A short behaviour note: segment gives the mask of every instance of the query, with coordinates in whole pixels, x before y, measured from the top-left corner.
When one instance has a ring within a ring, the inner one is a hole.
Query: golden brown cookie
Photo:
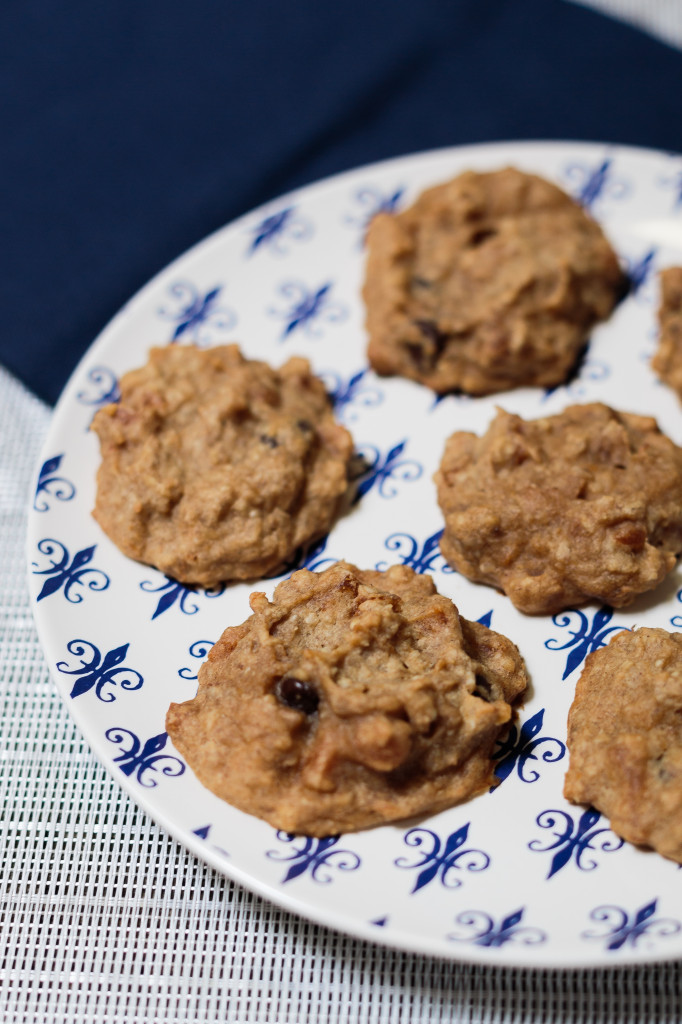
[[[409,209],[397,214],[380,213],[372,220],[368,234],[368,255],[364,294],[371,366],[380,374],[396,374],[417,380],[442,393],[456,388],[472,394],[494,393],[521,385],[554,386],[564,381],[576,363],[594,323],[607,317],[625,290],[625,280],[615,254],[597,223],[561,189],[537,176],[508,168],[488,173],[465,172],[451,181],[426,190]]]
[[[494,782],[491,750],[527,685],[525,668],[515,644],[485,626],[462,619],[452,601],[438,594],[431,578],[399,565],[384,571],[364,571],[341,561],[320,574],[301,569],[276,587],[272,603],[261,592],[251,595],[252,616],[242,624],[226,629],[199,672],[199,692],[192,701],[171,705],[165,723],[173,742],[204,785],[226,801],[289,832],[323,836],[438,811],[486,789]]]
[[[660,273],[661,299],[659,310],[659,325],[660,331],[658,347],[652,361],[652,367],[661,380],[673,388],[682,400],[682,267],[669,267]]]
[[[665,856],[682,863],[682,635],[655,628],[645,628],[617,634],[606,647],[588,655],[568,718],[569,769],[565,779],[564,795],[572,802],[590,804],[609,818],[612,830],[630,842],[652,847]]]
[[[656,587],[673,566],[682,548],[682,450],[661,432],[653,418],[615,411],[600,403],[570,406],[560,414],[530,421],[500,410],[483,438],[463,431],[450,436],[435,480],[446,525],[440,547],[449,564],[471,580],[495,586],[508,595],[517,608],[528,613],[549,613],[595,600],[619,607],[629,604],[637,595]]]
[[[352,451],[352,438],[335,420],[322,382],[311,374],[307,360],[292,357],[279,371],[262,362],[245,360],[235,344],[208,349],[173,345],[152,349],[147,365],[122,376],[120,401],[102,408],[94,417],[92,427],[99,437],[102,455],[94,516],[104,530],[127,556],[152,565],[184,583],[210,586],[226,580],[254,578],[279,568],[299,547],[324,534],[333,522],[348,487],[347,470]]]

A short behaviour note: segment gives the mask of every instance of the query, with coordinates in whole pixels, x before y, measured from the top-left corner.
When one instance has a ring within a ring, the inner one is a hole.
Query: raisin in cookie
[[[334,420],[323,383],[311,374],[307,360],[292,357],[279,371],[262,362],[245,360],[235,344],[208,349],[173,345],[152,350],[147,365],[122,376],[120,401],[97,412],[91,428],[99,435],[102,454],[94,517],[125,555],[152,565],[186,584],[210,586],[226,580],[256,578],[281,566],[298,548],[329,530],[348,488],[347,471],[353,444],[349,433]]]
[[[682,267],[669,267],[660,273],[661,299],[659,310],[659,325],[660,331],[658,348],[652,361],[652,367],[661,380],[673,388],[682,400]]]
[[[399,565],[384,571],[364,571],[344,562],[320,573],[299,570],[277,587],[271,603],[262,592],[251,595],[252,615],[244,624],[226,629],[199,672],[199,692],[192,701],[170,705],[165,724],[174,743],[204,785],[226,801],[289,832],[322,836],[438,811],[486,789],[493,781],[491,752],[496,739],[510,719],[513,705],[526,689],[527,679],[521,656],[512,642],[482,625],[462,619],[452,601],[438,594],[431,578]]]
[[[632,843],[652,847],[665,856],[682,863],[682,635],[657,628],[643,628],[617,634],[606,647],[588,655],[568,718],[569,769],[566,776],[564,794],[572,802],[590,804],[608,817],[613,831]]]
[[[399,214],[380,213],[372,220],[368,234],[368,256],[364,293],[370,364],[380,374],[398,374],[421,382],[440,392],[459,389],[472,394],[494,393],[521,385],[553,386],[562,382],[574,367],[594,323],[607,317],[625,290],[625,279],[615,254],[597,223],[561,189],[537,176],[508,168],[488,173],[465,172],[452,181],[426,190],[410,208]]]
[[[595,599],[619,608],[656,586],[673,567],[682,546],[682,450],[661,432],[653,418],[615,411],[600,403],[570,406],[560,414],[528,422],[500,409],[484,437],[461,431],[449,438],[435,479],[446,526],[440,543],[443,555],[453,567],[472,580],[493,585],[503,591],[522,612],[551,613]]]

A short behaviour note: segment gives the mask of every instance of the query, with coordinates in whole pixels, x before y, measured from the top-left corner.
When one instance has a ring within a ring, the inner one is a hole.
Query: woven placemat
[[[0,767],[1,844],[0,849],[0,1020],[13,1024],[208,1024],[212,1022],[286,1024],[425,1022],[643,1022],[681,1020],[679,963],[642,968],[567,972],[488,968],[411,955],[358,941],[294,917],[240,888],[190,855],[137,808],[95,760],[70,719],[50,679],[33,624],[27,591],[24,543],[31,477],[49,421],[49,410],[0,369],[0,637],[2,740]]]

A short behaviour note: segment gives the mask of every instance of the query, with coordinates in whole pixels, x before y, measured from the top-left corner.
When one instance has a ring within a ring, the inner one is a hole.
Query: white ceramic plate
[[[552,413],[575,401],[603,400],[623,410],[655,414],[666,433],[682,444],[682,413],[676,397],[656,380],[648,365],[654,345],[658,269],[682,259],[682,157],[592,144],[512,143],[443,150],[369,166],[298,191],[233,223],[188,252],[148,284],[106,328],[78,367],[56,409],[38,474],[28,536],[29,579],[38,628],[56,685],[92,749],[131,796],[180,842],[221,872],[287,909],[353,935],[418,952],[484,963],[545,966],[614,965],[682,956],[682,881],[677,864],[622,843],[598,814],[569,804],[562,798],[567,713],[584,657],[620,628],[646,624],[670,629],[682,624],[680,571],[624,612],[592,606],[551,617],[525,617],[492,588],[473,585],[446,568],[435,541],[442,525],[432,480],[446,437],[456,429],[485,430],[497,404],[528,417]],[[206,345],[238,340],[248,356],[280,364],[293,354],[305,355],[335,395],[337,412],[372,465],[361,500],[305,564],[314,569],[342,557],[367,568],[401,561],[430,574],[467,618],[484,620],[519,644],[533,680],[532,694],[498,764],[503,781],[495,791],[426,820],[419,827],[389,826],[325,841],[290,837],[224,803],[202,787],[174,750],[163,728],[167,704],[194,696],[199,664],[224,627],[247,618],[250,590],[272,591],[277,581],[192,592],[120,554],[91,518],[99,446],[87,427],[96,407],[114,398],[120,374],[145,362],[150,345],[190,342]],[[363,236],[368,219],[378,208],[402,208],[424,188],[466,169],[493,169],[512,164],[554,180],[583,201],[604,226],[637,286],[608,323],[595,330],[581,373],[570,385],[550,392],[526,388],[483,399],[451,396],[438,401],[428,389],[400,379],[379,379],[367,370],[360,289],[363,273]]]

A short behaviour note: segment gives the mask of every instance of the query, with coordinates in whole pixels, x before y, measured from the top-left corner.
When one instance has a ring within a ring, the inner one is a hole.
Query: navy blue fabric
[[[439,146],[518,138],[599,140],[682,150],[682,54],[616,21],[561,0],[352,0],[332,5],[313,0],[192,0],[113,0],[94,4],[26,0],[6,0],[0,7],[2,126],[0,230],[0,361],[45,399],[54,402],[81,354],[122,303],[170,260],[223,223],[290,188],[366,162]]]

